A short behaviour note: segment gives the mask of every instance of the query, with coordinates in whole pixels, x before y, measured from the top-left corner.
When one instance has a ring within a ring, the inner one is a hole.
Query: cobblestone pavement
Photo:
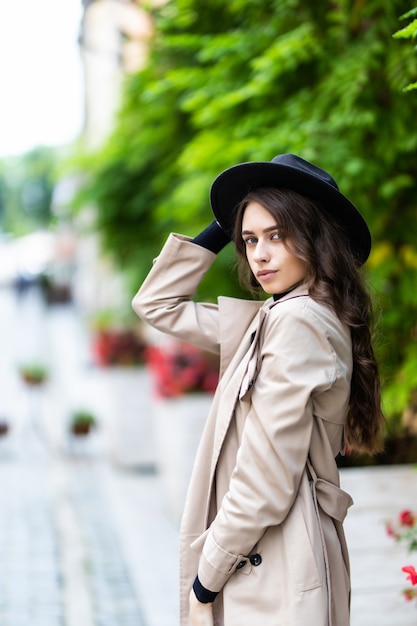
[[[141,612],[129,571],[122,553],[121,547],[112,518],[100,489],[97,489],[97,480],[93,472],[87,467],[80,466],[73,469],[71,473],[70,482],[72,501],[78,516],[82,531],[86,570],[85,574],[90,592],[91,612],[94,617],[94,623],[98,626],[144,626],[143,616]]]
[[[3,461],[0,466],[1,477],[0,502],[0,622],[3,626],[60,626],[65,624],[65,615],[62,591],[63,585],[59,540],[54,518],[53,504],[50,499],[46,485],[46,466],[38,467],[35,472],[26,464],[15,465]]]
[[[0,460],[0,471],[3,487],[0,492],[0,625],[5,626],[165,626],[177,624],[176,589],[176,546],[177,529],[170,524],[160,507],[157,477],[116,471],[100,461],[74,458],[67,459],[28,454],[28,458],[7,455]],[[136,506],[135,498],[142,497],[142,503],[131,518],[126,507]],[[133,522],[138,532],[127,538],[122,535]],[[148,570],[150,583],[156,583],[155,577],[159,576],[159,582],[149,590],[144,579]],[[160,550],[164,556],[164,567],[159,574],[154,569],[161,559]],[[129,501],[119,507],[116,490],[122,498],[128,496]],[[153,551],[160,553],[150,562],[143,559]],[[134,485],[136,494],[129,498],[127,491]],[[156,533],[163,533],[156,545]],[[142,604],[141,596],[145,591],[147,595]],[[164,593],[164,587],[170,587],[169,594]],[[149,518],[153,518],[155,524],[149,524]],[[148,610],[145,616],[143,606]]]

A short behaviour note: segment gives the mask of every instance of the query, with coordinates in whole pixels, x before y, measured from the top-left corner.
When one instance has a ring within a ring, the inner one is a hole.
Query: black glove
[[[215,220],[191,241],[209,250],[216,254],[222,250],[230,241],[230,237],[223,230],[216,220]]]

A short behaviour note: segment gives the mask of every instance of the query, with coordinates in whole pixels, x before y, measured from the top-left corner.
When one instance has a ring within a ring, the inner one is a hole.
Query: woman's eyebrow
[[[279,230],[279,226],[277,225],[273,225],[275,226],[271,226],[264,229],[261,231],[264,233],[270,232],[275,230]],[[247,235],[254,234],[254,232],[253,231],[245,230],[243,232],[242,230],[242,235]]]

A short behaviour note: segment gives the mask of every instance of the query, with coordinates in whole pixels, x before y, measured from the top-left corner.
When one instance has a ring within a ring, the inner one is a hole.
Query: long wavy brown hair
[[[346,443],[351,449],[372,454],[381,450],[384,418],[381,408],[379,372],[373,349],[371,336],[373,325],[372,303],[360,270],[350,249],[348,238],[334,218],[317,204],[304,196],[287,189],[261,188],[249,193],[238,207],[233,238],[237,249],[239,277],[253,292],[261,289],[247,263],[245,246],[242,237],[242,222],[245,209],[249,202],[257,201],[275,218],[285,241],[290,240],[292,253],[306,263],[309,294],[316,301],[332,307],[339,319],[351,329],[353,365],[350,399],[345,428]]]

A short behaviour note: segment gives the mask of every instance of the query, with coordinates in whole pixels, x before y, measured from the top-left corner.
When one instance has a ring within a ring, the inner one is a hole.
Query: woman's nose
[[[254,259],[256,262],[260,262],[269,260],[269,256],[267,247],[264,241],[259,240],[256,246],[254,255]]]

